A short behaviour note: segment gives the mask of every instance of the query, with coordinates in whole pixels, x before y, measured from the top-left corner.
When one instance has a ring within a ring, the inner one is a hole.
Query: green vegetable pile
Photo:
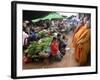
[[[43,38],[42,38],[38,41],[34,41],[29,45],[28,49],[28,53],[30,56],[31,57],[37,55],[39,55],[37,54],[43,51],[48,51],[52,40],[52,37],[45,37]]]
[[[38,31],[38,36],[41,38],[45,37],[45,32],[41,31],[39,33]]]

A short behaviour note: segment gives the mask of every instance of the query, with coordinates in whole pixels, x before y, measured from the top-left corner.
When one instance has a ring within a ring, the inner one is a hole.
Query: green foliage
[[[52,37],[45,37],[41,39],[41,42],[39,42],[33,41],[28,48],[28,53],[32,58],[33,55],[37,55],[39,52],[44,51],[48,51],[49,49],[50,43],[51,45]]]
[[[37,43],[35,42],[36,41],[32,42],[28,48],[28,52],[31,57],[34,53],[35,55],[36,45]]]
[[[45,32],[41,31],[38,33],[39,38],[40,37],[41,38],[45,37]]]

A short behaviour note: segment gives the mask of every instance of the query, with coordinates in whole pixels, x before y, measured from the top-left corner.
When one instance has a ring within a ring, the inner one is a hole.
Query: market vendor
[[[68,40],[68,38],[67,40],[65,36],[62,36],[61,42],[60,45],[60,51],[64,56],[66,52],[66,50],[65,49],[68,43],[67,44]]]
[[[35,32],[34,28],[32,28],[29,36],[30,41],[34,41],[32,40],[36,41],[37,40],[37,36]]]
[[[62,59],[62,56],[59,50],[59,44],[56,37],[53,37],[53,40],[52,40],[50,48],[51,48],[51,56],[55,59],[59,61]]]
[[[63,36],[61,34],[57,34],[57,40],[59,44],[59,51],[64,55],[65,55],[64,51],[65,53],[65,49],[67,45],[65,38],[65,36],[61,37]]]

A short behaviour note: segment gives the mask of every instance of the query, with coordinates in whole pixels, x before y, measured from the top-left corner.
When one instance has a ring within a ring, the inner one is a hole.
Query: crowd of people
[[[54,20],[50,21],[43,21],[39,23],[41,25],[35,25],[31,23],[33,22],[29,21],[24,21],[23,24],[23,51],[29,46],[32,41],[39,41],[42,37],[37,34],[42,31],[43,31],[46,37],[47,36],[52,36],[53,38],[49,47],[50,47],[50,50],[48,59],[53,59],[57,61],[61,61],[66,52],[66,47],[68,43],[68,38],[66,38],[67,35],[66,30],[68,29],[67,27],[67,23],[66,25],[65,21],[61,20]],[[72,31],[73,31],[73,36],[72,41],[71,45],[72,43],[74,50],[75,48],[75,53],[74,51],[76,61],[81,65],[85,65],[88,61],[88,60],[90,57],[91,37],[90,38],[91,34],[90,27],[91,27],[90,22],[90,17],[86,16],[84,17],[83,17],[81,21],[78,23],[77,24]]]
[[[51,24],[51,27],[49,24],[49,27],[47,27],[49,23],[47,21],[47,25],[43,25],[46,23],[43,23],[43,24],[36,27],[34,27],[32,23],[28,21],[24,21],[23,24],[23,51],[25,51],[31,43],[33,41],[38,41],[42,38],[44,37],[41,36],[39,36],[38,33],[43,32],[44,32],[44,36],[45,34],[44,38],[45,37],[48,36],[52,36],[52,40],[50,46],[49,45],[50,49],[50,52],[48,52],[50,56],[48,57],[51,61],[51,59],[58,61],[61,61],[62,58],[65,54],[65,49],[67,45],[67,42],[68,40],[64,34],[64,32],[62,32],[62,33],[57,30],[58,29],[54,30],[56,29],[51,29],[51,28],[56,28],[57,26],[57,25],[54,27],[55,26]],[[61,29],[60,26],[59,28]]]

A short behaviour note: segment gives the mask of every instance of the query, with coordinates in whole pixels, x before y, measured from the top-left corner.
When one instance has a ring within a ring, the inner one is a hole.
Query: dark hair
[[[55,38],[54,36],[53,38],[52,42],[53,41],[57,40],[56,36]]]
[[[23,25],[23,31],[26,31],[26,29]]]
[[[67,37],[64,36],[61,38],[65,39]]]
[[[83,17],[87,17],[87,21],[90,20],[91,16],[91,14],[87,14]]]
[[[31,30],[33,33],[35,31],[33,27],[32,26]]]
[[[25,25],[30,26],[32,26],[32,24],[33,26],[32,21],[30,21]]]
[[[62,35],[58,33],[57,36],[58,37],[60,37]]]

